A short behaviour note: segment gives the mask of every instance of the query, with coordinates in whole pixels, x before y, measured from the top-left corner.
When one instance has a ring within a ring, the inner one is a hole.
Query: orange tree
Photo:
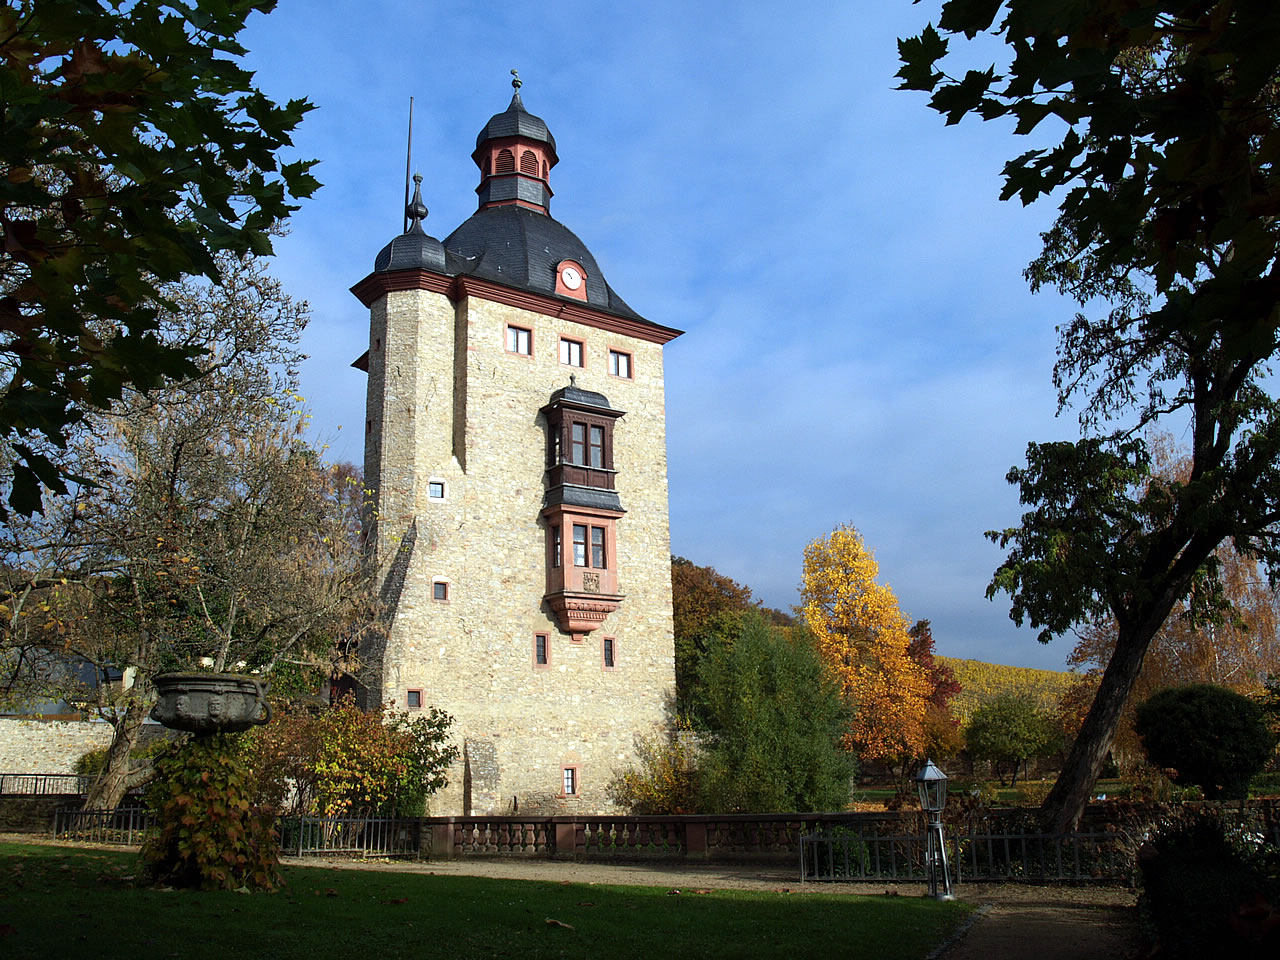
[[[923,754],[926,707],[934,688],[922,664],[908,655],[911,642],[907,622],[890,587],[878,582],[878,565],[856,528],[842,524],[827,537],[814,540],[805,549],[800,612],[821,657],[836,678],[854,713],[846,739],[848,747],[864,760],[895,763]]]

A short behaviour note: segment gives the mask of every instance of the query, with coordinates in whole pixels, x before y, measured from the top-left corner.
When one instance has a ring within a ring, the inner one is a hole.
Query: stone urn
[[[256,677],[236,674],[191,672],[161,674],[154,678],[153,683],[158,693],[158,700],[151,712],[151,717],[166,727],[192,732],[198,735],[239,732],[269,722],[272,710],[266,699],[265,684]]]

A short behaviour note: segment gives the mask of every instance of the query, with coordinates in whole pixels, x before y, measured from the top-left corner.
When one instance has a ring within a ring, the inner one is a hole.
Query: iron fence
[[[953,881],[1097,881],[1112,882],[1129,880],[1135,867],[1133,847],[1122,834],[1114,832],[1083,832],[1061,835],[1011,831],[958,833],[945,838]],[[873,882],[927,880],[921,836],[886,836],[839,828],[801,837],[800,858],[801,880],[874,881]]]
[[[24,796],[73,795],[87,795],[96,777],[70,774],[33,773],[0,773],[0,795]]]
[[[419,852],[422,829],[421,819],[416,818],[338,817],[332,818],[295,817],[281,819],[278,824],[281,840],[281,853],[287,856],[329,855],[377,857],[416,856]]]
[[[145,807],[129,805],[112,810],[83,810],[72,808],[61,808],[55,811],[54,822],[54,834],[59,839],[138,846],[142,843],[145,835],[152,825],[152,813]]]

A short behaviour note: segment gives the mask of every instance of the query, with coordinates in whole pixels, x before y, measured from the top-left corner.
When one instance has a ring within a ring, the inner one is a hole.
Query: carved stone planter
[[[244,731],[253,726],[267,723],[271,717],[271,709],[266,699],[264,684],[256,677],[233,674],[193,673],[165,673],[154,678],[153,682],[160,697],[151,712],[151,717],[167,727],[203,735]]]

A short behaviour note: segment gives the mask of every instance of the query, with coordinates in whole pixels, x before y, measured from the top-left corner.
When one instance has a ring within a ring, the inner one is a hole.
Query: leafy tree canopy
[[[1014,784],[1020,766],[1030,759],[1051,753],[1059,747],[1056,726],[1050,714],[1039,707],[1031,695],[1010,692],[997,695],[985,701],[975,710],[966,730],[966,744],[971,755],[976,759],[989,761],[1010,771],[1010,785]]]
[[[925,709],[934,688],[924,667],[909,654],[911,639],[907,622],[890,587],[879,582],[878,564],[855,527],[844,525],[811,542],[805,549],[800,611],[805,625],[814,636],[819,656],[835,676],[848,703],[855,711],[847,736],[849,745],[861,758],[894,763],[923,755]]]
[[[949,0],[934,27],[900,43],[902,88],[931,92],[931,105],[953,123],[972,113],[984,119],[1013,118],[1016,134],[1062,130],[1056,146],[1026,151],[1005,164],[1003,197],[1029,202],[1052,193],[1059,201],[1059,216],[1026,274],[1033,287],[1050,283],[1087,309],[1062,328],[1055,378],[1061,405],[1080,400],[1085,437],[1076,443],[1030,444],[1025,467],[1009,472],[1028,508],[1020,526],[991,535],[1011,552],[990,587],[1010,593],[1014,620],[1029,620],[1044,642],[1085,620],[1111,615],[1116,623],[1117,645],[1066,765],[1044,807],[1054,829],[1067,830],[1078,820],[1151,640],[1178,601],[1191,594],[1199,617],[1225,605],[1214,554],[1223,539],[1274,567],[1280,559],[1280,413],[1266,378],[1280,326],[1280,180],[1275,163],[1280,146],[1280,7],[1269,0],[1086,0],[1049,4],[1033,0]],[[1190,425],[1191,467],[1184,479],[1152,483],[1152,454],[1141,430],[1168,415]],[[940,67],[951,37],[973,38],[986,31],[1008,44],[1009,63],[952,76]]]
[[[272,0],[7,0],[0,7],[0,308],[0,438],[11,447],[9,506],[25,516],[41,509],[40,484],[65,494],[68,475],[51,451],[64,447],[70,430],[91,410],[107,408],[129,385],[146,390],[168,379],[196,376],[198,348],[156,337],[166,299],[163,286],[193,275],[218,280],[218,252],[270,254],[269,229],[319,186],[309,172],[314,161],[282,162],[278,157],[311,104],[299,99],[279,106],[257,89],[239,59],[246,51],[236,40],[251,12],[272,10]]]
[[[741,633],[732,643],[717,643],[701,666],[712,731],[700,765],[702,812],[784,812],[843,809],[848,799],[855,761],[840,745],[849,720],[838,687],[820,662],[808,635],[788,636],[769,626],[759,614],[746,616]]]

